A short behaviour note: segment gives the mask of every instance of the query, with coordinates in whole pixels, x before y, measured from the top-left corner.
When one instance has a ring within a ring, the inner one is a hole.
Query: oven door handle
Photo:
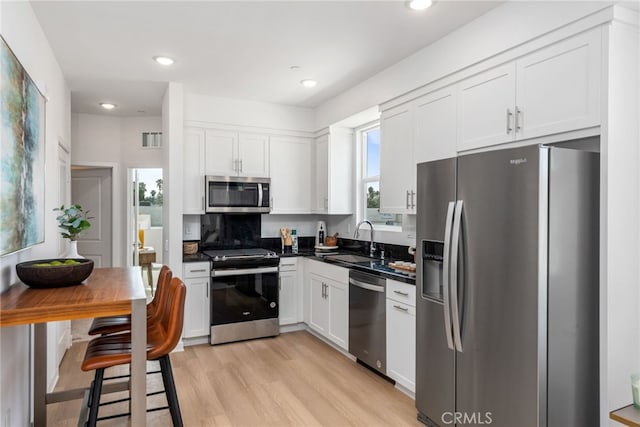
[[[235,276],[256,274],[271,273],[278,273],[278,266],[274,267],[253,268],[241,269],[233,269],[217,270],[213,269],[211,272],[211,277]]]

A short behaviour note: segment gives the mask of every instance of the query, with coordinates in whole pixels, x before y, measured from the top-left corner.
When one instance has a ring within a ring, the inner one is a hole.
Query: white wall
[[[224,98],[192,94],[184,94],[184,121],[196,121],[229,125],[253,127],[286,131],[303,131],[310,132],[314,131],[314,113],[311,109],[244,100]]]
[[[126,264],[126,253],[124,249],[126,245],[127,221],[127,200],[128,168],[163,168],[163,149],[145,149],[141,147],[142,132],[158,132],[162,130],[162,120],[159,116],[145,117],[125,117],[90,114],[76,114],[71,115],[72,165],[80,165],[113,167],[114,240],[115,256],[113,262],[113,266],[121,266]]]
[[[59,236],[53,208],[58,206],[58,143],[70,145],[70,92],[56,59],[28,2],[0,2],[0,31],[8,44],[27,71],[49,99],[46,105],[45,166],[46,175],[45,206],[45,242],[32,248],[0,258],[0,291],[4,291],[17,280],[15,273],[15,263],[36,259],[57,256]],[[0,425],[8,427],[29,425],[30,418],[29,409],[29,327],[25,326],[0,328]],[[50,374],[48,380],[50,385],[57,375],[55,356],[48,363]]]

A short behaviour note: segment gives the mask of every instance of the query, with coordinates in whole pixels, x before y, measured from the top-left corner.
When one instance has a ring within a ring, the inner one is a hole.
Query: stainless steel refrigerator
[[[419,420],[428,425],[477,425],[499,427],[560,426],[559,427],[599,425],[598,364],[599,154],[590,152],[536,145],[467,155],[418,165],[417,256],[418,283],[417,314],[416,403]]]

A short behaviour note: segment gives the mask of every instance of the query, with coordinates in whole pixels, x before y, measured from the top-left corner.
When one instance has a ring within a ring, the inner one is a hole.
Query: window
[[[360,129],[360,138],[362,157],[362,164],[361,169],[362,173],[360,189],[360,194],[362,218],[370,221],[380,229],[384,229],[386,225],[390,231],[397,229],[402,226],[402,215],[394,214],[384,214],[379,212],[380,204],[380,129],[379,124]]]

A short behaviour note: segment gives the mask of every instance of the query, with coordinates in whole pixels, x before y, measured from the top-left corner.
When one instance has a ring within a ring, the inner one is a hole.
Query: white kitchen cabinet
[[[279,325],[286,325],[293,324],[298,322],[298,272],[297,268],[298,260],[296,257],[282,257],[280,260],[279,275]]]
[[[416,206],[415,199],[416,163],[414,159],[413,140],[414,118],[413,106],[410,102],[382,112],[380,124],[381,132],[380,175],[380,212],[397,214],[404,213],[415,213]]]
[[[207,129],[205,144],[205,167],[206,175],[225,176],[269,177],[269,139],[267,135],[244,133],[213,129]]]
[[[283,137],[270,137],[269,146],[270,173],[271,181],[271,214],[298,214],[311,212],[311,141],[305,138]]]
[[[595,29],[543,48],[509,63],[493,68],[463,81],[458,85],[458,152],[497,144],[596,126],[600,123],[599,105],[600,100],[601,52],[601,29]]]
[[[348,306],[349,302],[348,291],[348,269],[320,262],[308,260],[307,280],[310,291],[309,312],[309,326],[314,330],[343,349],[348,350]]]
[[[183,332],[183,338],[191,338],[208,336],[210,332],[210,303],[209,296],[210,266],[208,262],[183,263],[183,280],[187,289],[185,301]]]
[[[205,129],[188,127],[184,131],[183,162],[183,214],[204,214],[205,210],[204,201],[205,152]]]
[[[387,347],[387,375],[401,385],[412,392],[415,392],[416,337],[415,286],[393,280],[387,279],[386,309]]]
[[[339,214],[352,214],[352,185],[345,185],[352,182],[353,178],[353,132],[349,129],[331,127],[329,133],[316,138],[315,163],[315,182],[312,209],[314,213]]]
[[[456,157],[457,125],[457,95],[455,86],[450,86],[421,97],[414,101],[414,122],[413,155],[415,164],[448,158]]]

